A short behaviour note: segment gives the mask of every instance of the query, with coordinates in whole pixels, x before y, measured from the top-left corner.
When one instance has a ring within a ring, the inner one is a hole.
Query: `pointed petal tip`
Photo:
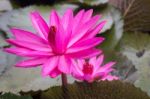
[[[57,77],[57,75],[53,74],[49,74],[50,77],[53,78]]]
[[[106,39],[104,37],[99,37],[100,41],[102,42]]]
[[[45,78],[49,75],[42,72],[41,75],[44,79]]]
[[[118,62],[112,62],[113,65],[112,66],[116,64]]]
[[[12,43],[12,39],[6,39],[5,41],[9,43]]]
[[[107,22],[107,20],[105,20],[100,23],[104,26]]]
[[[78,12],[85,12],[85,9],[82,9]]]
[[[39,11],[34,10],[36,11],[31,11],[30,14],[31,15],[39,14]]]
[[[86,11],[89,12],[93,13],[93,9],[89,9],[89,10]]]
[[[42,67],[41,73],[42,77],[47,77],[49,74],[50,73],[46,73]]]
[[[57,12],[56,9],[52,9],[51,12]]]
[[[69,11],[73,12],[73,9],[72,8],[68,8],[67,11]]]
[[[30,16],[32,21],[36,19],[37,18],[41,17],[40,12],[38,11],[32,11],[31,13],[30,11]]]
[[[14,27],[9,29],[12,33],[18,29]]]
[[[2,49],[3,52],[12,53],[12,50],[9,48],[6,48]]]
[[[21,67],[25,68],[27,67],[23,66],[22,62],[19,62],[14,65],[16,67]]]
[[[104,59],[104,54],[101,54],[101,56],[100,54],[98,58]]]
[[[5,41],[10,44],[15,45],[15,42],[14,44],[15,40],[16,39],[6,39]]]

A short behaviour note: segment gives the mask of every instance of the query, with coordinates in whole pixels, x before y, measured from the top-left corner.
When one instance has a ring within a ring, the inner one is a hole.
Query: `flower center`
[[[53,50],[54,52],[56,48],[55,47],[55,38],[56,32],[57,30],[55,26],[51,26],[50,29],[48,36],[48,41]]]
[[[52,47],[53,53],[57,54],[58,55],[63,55],[64,52],[60,51],[60,49],[56,47],[59,47],[57,46],[56,45],[56,41],[57,43],[55,36],[56,36],[57,28],[54,26],[50,26],[50,30],[48,36],[48,41],[51,47]],[[60,46],[61,48],[61,45]]]
[[[50,29],[50,31],[48,35],[48,40],[51,46],[54,46],[55,42],[55,35],[57,30],[55,26],[51,26]]]
[[[50,28],[50,32],[51,32],[55,34],[56,32],[56,27],[55,26],[51,26]]]
[[[86,62],[83,66],[83,70],[82,70],[84,74],[92,74],[93,72],[93,65],[90,64]]]

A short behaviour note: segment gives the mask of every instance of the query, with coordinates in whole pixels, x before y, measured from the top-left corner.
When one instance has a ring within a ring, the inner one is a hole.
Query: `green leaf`
[[[11,13],[11,17],[8,18],[10,19],[6,19],[10,21],[6,24],[10,27],[15,27],[27,30],[34,32],[36,31],[34,30],[29,16],[30,12],[35,11],[39,11],[42,16],[46,21],[48,23],[49,23],[49,19],[50,13],[52,9],[56,9],[59,14],[62,15],[63,15],[67,8],[72,8],[74,10],[78,7],[77,5],[69,4],[62,4],[62,5],[46,6],[34,6],[36,5],[31,6],[16,10],[12,11],[14,13]],[[8,33],[9,37],[11,36],[10,33]]]
[[[137,81],[135,82],[135,86],[136,86],[142,89],[143,91],[147,92],[150,97],[150,89],[149,91],[150,87],[150,75],[149,77],[150,73],[150,57],[149,58],[143,59],[137,66],[136,64],[136,68],[138,68],[139,77]],[[148,54],[150,55],[150,53]]]
[[[126,56],[131,62],[132,60],[132,62],[137,70],[137,75],[138,75],[137,79],[134,84],[138,87],[139,87],[144,91],[146,91],[150,96],[150,79],[149,74],[150,76],[150,43],[149,45],[150,40],[150,36],[149,34],[135,33],[125,33],[123,37],[121,45],[122,45],[122,54]]]
[[[124,29],[125,27],[125,31],[135,31],[140,32],[138,31],[149,32],[150,30],[150,9],[149,11],[150,7],[150,0],[110,0],[110,2],[121,10],[123,14],[125,23]]]
[[[0,48],[2,48],[9,45],[8,44],[7,42],[6,44],[5,38],[3,34],[4,32],[0,30]]]
[[[32,91],[45,90],[53,86],[61,85],[61,79],[62,78],[58,77],[54,79],[53,79],[49,77],[44,77],[44,79],[41,75],[41,69],[40,67],[34,68],[27,68],[29,69],[22,68],[18,68],[14,66],[19,60],[23,59],[17,56],[6,53],[1,50],[0,51],[0,83],[0,92],[9,92],[17,94],[21,91],[24,92],[28,92],[32,90]],[[71,83],[75,80],[73,79],[69,76],[68,78],[68,82]]]
[[[106,16],[108,15],[104,16],[106,15],[102,13],[103,16],[101,20],[106,20],[108,23],[104,26],[104,30],[103,29],[102,32],[104,31],[104,32],[102,35],[103,36],[106,38],[105,40],[100,47],[104,49],[104,50],[108,52],[109,51],[113,51],[117,45],[121,38],[123,33],[123,20],[120,18],[122,18],[121,14],[118,10],[111,6],[108,6],[108,7],[105,12],[105,9],[104,12],[105,13],[109,12],[108,13],[109,17]],[[106,30],[110,29],[111,30],[107,31]],[[100,35],[101,37],[101,33]]]
[[[78,2],[89,5],[94,6],[98,6],[99,5],[108,3],[108,0],[75,0],[72,2]]]
[[[149,59],[150,57],[149,52],[150,54],[150,43],[149,45],[150,40],[150,36],[149,34],[135,33],[124,33],[124,35],[121,42],[122,48],[122,53],[126,56],[127,56],[128,59],[132,61],[135,66],[139,64],[139,63],[143,61],[143,59]]]
[[[0,12],[3,11],[13,10],[12,9],[12,7],[9,1],[10,0],[0,0]]]
[[[1,94],[0,99],[32,99],[32,97],[30,96],[18,96],[10,93],[6,93],[2,95]]]
[[[73,84],[67,85],[69,86],[65,89],[61,89],[63,88],[60,86],[53,87],[46,91],[41,94],[41,99],[150,99],[147,94],[143,92],[139,89],[128,83],[126,83],[119,81],[102,81],[98,82],[91,83],[81,82],[77,82]]]

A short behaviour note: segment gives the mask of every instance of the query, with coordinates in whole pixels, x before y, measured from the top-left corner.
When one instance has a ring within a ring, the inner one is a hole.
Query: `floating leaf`
[[[108,2],[108,0],[75,0],[72,2],[79,2],[87,5],[96,6],[103,4],[109,3]],[[68,1],[69,1],[70,0],[68,0]]]
[[[149,34],[133,33],[125,33],[123,37],[121,45],[122,45],[122,53],[126,56],[127,56],[128,59],[132,61],[135,66],[139,64],[139,61],[140,63],[143,59],[147,59],[148,57],[148,60],[150,56],[149,52],[150,54],[150,43],[149,45],[150,40],[150,36]],[[139,39],[140,37],[140,41]]]
[[[149,11],[150,7],[150,0],[110,0],[111,3],[119,8],[122,12],[124,17],[125,22],[124,29],[125,27],[125,31],[140,31],[149,32],[150,30],[150,9]]]
[[[107,20],[106,21],[109,23],[107,24],[104,26],[104,30],[102,30],[102,32],[106,32],[102,35],[106,38],[105,41],[102,45],[101,47],[105,50],[109,50],[109,51],[111,50],[112,51],[117,45],[122,36],[123,32],[123,20],[121,18],[121,14],[118,10],[111,6],[110,5],[107,9],[108,13],[109,11],[110,18],[107,19],[107,16],[106,19],[105,19],[105,15],[104,13],[104,18],[100,19],[103,20]],[[108,22],[112,20],[112,23],[110,23]],[[110,29],[111,27],[111,30],[107,31],[106,30]],[[112,24],[113,26],[113,27],[111,26]],[[105,13],[105,10],[104,11]]]
[[[0,28],[7,33],[10,38],[12,36],[9,30],[9,28],[14,27],[23,29],[33,31],[34,33],[34,30],[32,26],[32,21],[31,23],[30,18],[29,16],[30,12],[35,11],[35,10],[39,11],[44,18],[47,22],[47,23],[49,22],[49,18],[50,12],[52,9],[56,9],[59,13],[60,14],[62,15],[65,11],[68,8],[72,8],[73,10],[77,8],[78,7],[77,5],[69,4],[62,4],[62,5],[46,6],[35,6],[35,5],[19,9],[10,11],[6,13],[0,17],[0,21],[3,23],[0,23]]]
[[[128,83],[124,83],[120,81],[103,81],[96,83],[97,82],[89,84],[84,82],[77,82],[68,86],[66,90],[62,90],[62,87],[58,86],[51,88],[48,90],[42,93],[41,98],[42,99],[68,99],[66,98],[73,99],[150,99],[147,94],[143,92],[139,89]]]
[[[6,43],[5,38],[2,33],[2,31],[0,31],[0,48],[5,47],[3,46],[8,46],[8,43]]]
[[[61,78],[59,77],[55,79],[48,77],[43,78],[41,75],[41,71],[40,67],[36,68],[25,69],[23,68],[18,68],[14,67],[14,64],[21,59],[19,57],[5,53],[0,50],[0,82],[0,92],[9,92],[16,93],[14,94],[21,92],[19,91],[27,92],[33,90],[31,91],[45,90],[51,87],[52,86],[61,85]],[[74,81],[70,76],[69,78],[69,82],[72,83]]]
[[[10,0],[0,0],[0,11],[5,11],[12,10],[12,7],[9,1]]]
[[[150,87],[150,57],[149,58],[145,59],[144,59],[140,62],[139,63],[136,67],[138,68],[138,72],[140,76],[139,75],[139,79],[135,82],[135,86],[136,86],[142,89],[142,90],[147,92],[150,97],[150,89],[149,91]],[[150,54],[149,52],[149,57],[150,55]]]
[[[149,92],[150,86],[149,88],[150,84],[150,79],[149,75],[150,71],[150,46],[149,44],[150,40],[150,36],[149,34],[135,33],[125,33],[125,34],[122,40],[122,51],[123,55],[127,56],[128,59],[131,60],[137,70],[138,76],[136,82],[135,80],[135,84],[138,88],[139,87],[144,91],[146,91],[150,96],[150,90]],[[139,39],[140,37],[140,41]]]
[[[132,79],[132,81],[126,80],[129,79],[135,72],[136,74],[136,70],[134,66],[130,60],[128,60],[128,58],[124,56],[120,53],[119,54],[115,55],[117,54],[114,54],[114,59],[112,59],[116,61],[115,67],[114,65],[115,71],[114,70],[113,74],[118,76],[120,79],[130,82],[134,82],[138,79],[134,78],[136,79]]]
[[[28,96],[18,96],[10,93],[6,93],[2,95],[1,94],[0,99],[32,99],[32,97]]]

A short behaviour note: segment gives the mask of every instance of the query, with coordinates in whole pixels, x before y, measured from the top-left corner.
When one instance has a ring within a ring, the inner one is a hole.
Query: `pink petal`
[[[11,30],[16,39],[19,40],[31,42],[39,44],[47,44],[47,42],[45,40],[38,36],[30,32],[18,29],[12,28]]]
[[[98,69],[97,72],[99,71],[104,72],[111,68],[112,68],[112,66],[116,63],[114,62],[110,62],[106,64]]]
[[[77,60],[78,66],[80,69],[81,71],[83,69],[83,65],[86,63],[84,59],[79,59]]]
[[[68,57],[80,59],[83,58],[88,58],[96,56],[101,53],[102,53],[102,51],[98,49],[95,49],[91,48],[93,49],[89,49],[82,51],[81,51],[74,53],[66,54]]]
[[[50,16],[50,26],[55,26],[58,30],[59,20],[59,16],[58,16],[56,11],[54,10],[52,10]]]
[[[94,77],[91,76],[93,75],[84,75],[84,80],[90,83],[92,83],[94,81]]]
[[[34,56],[39,57],[47,57],[55,55],[54,54],[50,52],[49,52],[35,51],[23,48],[6,48],[3,50],[9,53],[15,54],[20,56],[29,57],[36,57]]]
[[[56,47],[57,52],[60,53],[64,53],[65,50],[67,45],[65,41],[66,40],[65,37],[66,35],[64,30],[61,24],[59,24],[59,31],[57,31],[55,39]],[[63,33],[63,37],[62,35]]]
[[[96,57],[93,57],[89,59],[89,63],[94,66],[94,70],[95,69],[96,63]]]
[[[72,68],[73,66],[72,71],[72,75],[76,78],[81,80],[84,75],[81,68],[76,62],[75,60],[72,60],[72,65],[73,63]]]
[[[100,32],[104,26],[106,22],[107,21],[102,21],[104,22],[99,23],[97,26],[87,33],[86,34],[82,39],[86,39],[84,38],[88,39],[92,38],[96,36],[96,34],[100,33]]]
[[[98,71],[100,72],[95,72],[92,74],[95,79],[101,79],[107,76],[108,74],[105,72]]]
[[[104,38],[100,37],[96,37],[96,38],[89,39],[84,41],[81,41],[75,44],[67,50],[67,53],[72,53],[85,50],[88,49],[89,49],[96,46],[97,45],[103,42]]]
[[[96,64],[100,66],[101,66],[102,62],[103,64],[104,59],[104,55],[103,54],[101,55],[97,58]]]
[[[71,33],[72,27],[73,13],[71,9],[68,9],[64,15],[62,19],[62,23],[60,24],[59,25],[59,30],[56,34],[56,47],[60,53],[63,53],[66,49],[68,43],[71,36],[72,31]],[[63,37],[62,35],[63,33]]]
[[[58,65],[59,57],[55,56],[50,58],[45,62],[45,63],[42,68],[42,75],[45,76],[49,75],[51,72],[55,72],[52,70],[56,70],[55,69]]]
[[[71,30],[71,27],[72,23],[71,25],[73,18],[73,13],[72,9],[68,9],[65,13],[62,19],[62,24],[65,31],[69,29]]]
[[[84,23],[88,21],[89,21],[90,17],[91,18],[93,11],[93,9],[91,9],[87,11],[84,13],[84,15],[82,19],[82,23]]]
[[[97,77],[101,77],[99,78],[101,79],[107,76],[108,74],[114,70],[114,69],[111,68],[109,69],[104,70],[106,71],[100,70],[96,72],[94,70],[93,75],[93,76],[97,78]]]
[[[53,71],[50,72],[49,76],[52,78],[54,78],[61,74],[62,72],[58,70],[57,66]]]
[[[100,68],[102,67],[100,67],[103,62],[104,58],[104,55],[100,55],[96,60],[95,62],[94,71],[95,72]]]
[[[113,76],[109,75],[102,79],[103,81],[106,80],[110,81],[114,80],[118,80],[120,79],[116,76]]]
[[[6,41],[11,44],[17,47],[20,47],[29,49],[33,50],[46,51],[50,52],[53,50],[50,48],[51,47],[47,45],[37,44],[25,41],[17,40],[11,39],[7,39]]]
[[[62,72],[66,74],[70,74],[71,72],[71,62],[70,58],[69,58],[65,56],[61,56],[59,59],[58,69]]]
[[[32,58],[34,59],[25,60],[20,62],[15,65],[18,67],[24,67],[25,68],[34,67],[38,66],[42,64],[49,59],[47,58]]]
[[[76,15],[77,16],[75,16],[73,21],[74,21],[72,29],[72,35],[73,35],[77,32],[78,28],[82,27],[81,26],[81,22],[83,15],[85,11],[84,10],[80,10]]]
[[[92,27],[98,20],[100,16],[99,17],[98,15],[94,17],[87,22],[82,26],[80,27],[82,28],[78,28],[78,30],[75,35],[72,35],[72,37],[68,45],[69,48],[71,46],[84,36],[88,31],[88,30],[92,28]]]
[[[49,28],[47,24],[37,11],[33,12],[31,14],[31,20],[34,27],[36,29],[40,36],[46,39],[47,39],[47,36],[49,32]]]

